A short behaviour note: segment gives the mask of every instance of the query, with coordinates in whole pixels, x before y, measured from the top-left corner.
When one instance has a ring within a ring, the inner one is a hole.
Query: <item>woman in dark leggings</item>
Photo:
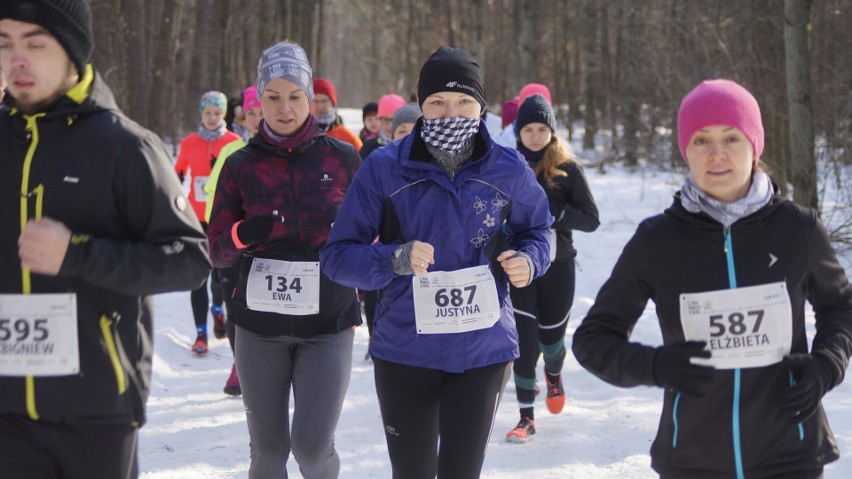
[[[546,403],[549,411],[555,415],[561,412],[566,401],[561,373],[566,353],[564,337],[573,301],[575,288],[575,252],[572,239],[572,230],[590,232],[596,230],[599,224],[597,207],[582,170],[566,146],[555,134],[556,125],[554,111],[544,96],[537,94],[526,98],[519,109],[516,125],[519,136],[517,147],[536,174],[539,183],[546,192],[550,210],[555,218],[550,252],[552,263],[547,272],[525,288],[510,288],[519,338],[520,356],[513,365],[516,396],[519,404],[520,420],[516,427],[505,434],[509,442],[524,443],[535,433],[534,403],[536,394],[536,367],[539,356],[543,356],[546,387]]]

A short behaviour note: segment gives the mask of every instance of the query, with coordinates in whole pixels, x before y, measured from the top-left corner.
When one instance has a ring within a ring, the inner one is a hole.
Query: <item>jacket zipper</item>
[[[742,457],[740,426],[740,407],[741,385],[741,368],[734,369],[734,385],[732,411],[732,430],[735,464],[737,479],[744,479],[744,473]],[[737,288],[736,275],[733,254],[732,241],[730,231],[730,225],[724,225],[724,251],[726,256],[730,290]]]
[[[26,122],[26,131],[31,135],[31,142],[26,154],[23,167],[20,197],[20,230],[23,231],[29,219],[29,199],[35,195],[35,219],[41,219],[43,206],[44,187],[41,183],[31,191],[29,185],[31,164],[39,141],[39,132],[37,126],[37,119],[44,116],[44,112],[30,116],[25,116]],[[35,394],[35,383],[33,375],[27,375],[25,379],[25,402],[28,416],[33,420],[39,420],[39,415],[36,407]],[[31,276],[29,268],[22,268],[22,294],[31,294]]]
[[[114,370],[117,382],[118,394],[121,395],[126,391],[126,382],[124,372],[119,358],[115,341],[111,328],[113,323],[106,315],[102,315],[100,319],[100,327],[110,361]]]

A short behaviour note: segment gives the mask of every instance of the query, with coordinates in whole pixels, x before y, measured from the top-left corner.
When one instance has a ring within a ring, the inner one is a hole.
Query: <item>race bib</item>
[[[450,272],[430,272],[423,276],[412,276],[412,282],[417,334],[438,334],[459,333],[488,328],[494,325],[500,316],[500,307],[494,279],[487,265],[483,265]]]
[[[70,375],[80,373],[76,299],[76,294],[0,294],[0,376],[57,376]]]
[[[792,333],[792,314],[790,301],[785,282],[700,293],[680,294],[680,308],[682,327],[687,340],[705,341],[713,356],[709,359],[693,358],[692,363],[710,365],[720,369],[750,368],[766,366],[780,362],[791,351]]]
[[[198,177],[193,177],[194,186],[194,190],[195,200],[198,202],[207,202],[208,194],[205,188],[208,182],[209,176],[200,176]]]
[[[309,315],[319,313],[320,268],[318,262],[292,262],[262,258],[254,258],[248,277],[247,285],[246,298],[248,308],[254,311],[268,312],[292,315]]]

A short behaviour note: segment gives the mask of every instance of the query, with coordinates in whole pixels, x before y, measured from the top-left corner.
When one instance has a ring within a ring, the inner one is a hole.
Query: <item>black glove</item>
[[[702,391],[706,385],[712,382],[715,371],[714,367],[691,364],[691,358],[711,358],[711,352],[704,350],[707,342],[701,341],[688,341],[660,347],[656,351],[653,363],[653,372],[655,381],[659,386],[672,389],[687,395],[698,398],[703,398],[706,394]]]
[[[824,359],[820,355],[804,354],[792,354],[784,358],[783,365],[789,368],[792,372],[794,381],[792,386],[782,394],[782,410],[789,413],[794,424],[807,420],[817,411],[821,400],[831,387],[831,379],[827,369],[823,364]]]
[[[237,235],[241,243],[248,245],[253,245],[267,242],[270,238],[273,227],[275,224],[284,222],[284,217],[277,214],[267,214],[265,215],[255,216],[244,220],[237,226]]]

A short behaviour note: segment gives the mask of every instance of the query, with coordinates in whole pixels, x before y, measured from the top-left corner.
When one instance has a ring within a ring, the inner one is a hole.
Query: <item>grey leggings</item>
[[[338,333],[321,335],[311,338],[260,335],[236,326],[236,363],[240,379],[250,438],[250,479],[287,478],[286,466],[291,450],[305,479],[331,479],[339,477],[340,459],[334,447],[334,434],[350,379],[354,330],[348,328]],[[291,386],[294,394],[294,410],[291,429],[289,414],[289,402]]]

